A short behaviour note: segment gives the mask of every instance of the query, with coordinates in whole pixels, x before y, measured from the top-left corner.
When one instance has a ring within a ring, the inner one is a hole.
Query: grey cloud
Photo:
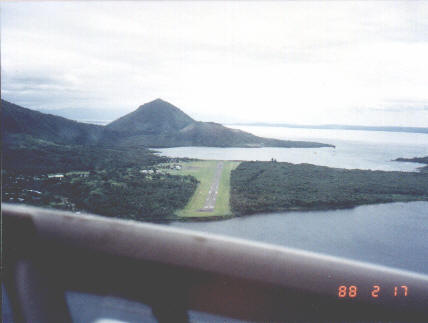
[[[62,77],[55,76],[49,75],[40,75],[36,76],[32,75],[26,75],[25,73],[21,73],[17,75],[9,75],[9,73],[5,73],[2,78],[2,90],[9,91],[37,91],[41,90],[62,91],[75,91],[73,84]]]
[[[113,6],[109,3],[45,3],[5,4],[2,13],[2,92],[4,98],[30,108],[64,108],[73,107],[130,109],[156,97],[169,98],[181,107],[191,107],[202,115],[214,110],[224,114],[231,112],[230,119],[243,113],[237,103],[236,110],[228,108],[224,102],[245,102],[246,109],[260,110],[257,102],[265,102],[264,97],[275,99],[275,105],[300,107],[302,120],[315,114],[310,112],[330,104],[341,107],[344,111],[358,105],[366,112],[386,111],[395,112],[419,111],[411,122],[420,123],[428,108],[428,101],[406,100],[383,100],[395,94],[394,89],[400,87],[403,91],[396,96],[426,98],[423,88],[426,72],[422,55],[410,55],[413,49],[428,50],[426,46],[411,47],[403,43],[426,41],[428,27],[426,22],[415,18],[426,16],[427,11],[418,12],[411,8],[402,16],[395,3],[384,3],[368,6],[358,3],[351,6],[335,2],[328,5],[285,3],[284,7],[291,18],[290,22],[272,10],[266,10],[276,19],[252,19],[264,16],[258,13],[252,16],[243,11],[236,11],[237,23],[232,15],[227,16],[225,28],[220,28],[222,10],[201,9],[203,24],[195,24],[191,2],[187,10],[177,9],[165,16],[164,8],[147,8],[136,3]],[[223,85],[221,75],[231,75],[234,81]],[[300,20],[301,14],[306,12],[302,6],[315,15]],[[389,44],[378,51],[372,50],[372,44]],[[314,93],[313,98],[299,98],[300,93]],[[209,89],[216,89],[217,102],[206,97],[215,93]],[[383,82],[391,68],[391,82]],[[229,83],[237,86],[231,92]],[[362,63],[374,61],[369,67]],[[411,78],[413,87],[405,82]],[[338,96],[328,87],[337,89]],[[249,76],[254,70],[254,82]],[[322,95],[323,89],[332,95]],[[357,61],[361,52],[362,62]]]
[[[18,104],[31,108],[53,108],[64,106],[64,102],[71,106],[76,105],[82,106],[84,103],[94,99],[94,95],[89,95],[89,92],[75,87],[73,83],[57,75],[39,75],[35,76],[28,72],[28,75],[22,72],[17,75],[10,76],[8,73],[3,74],[1,88],[3,98],[12,102]]]

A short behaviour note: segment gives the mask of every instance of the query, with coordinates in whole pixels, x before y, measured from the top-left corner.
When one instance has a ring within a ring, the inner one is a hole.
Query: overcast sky
[[[232,122],[258,121],[309,124],[326,124],[330,123],[373,125],[428,126],[428,1],[398,2],[350,2],[346,1],[306,2],[109,2],[102,2],[35,2],[1,3],[1,89],[3,99],[34,109],[53,109],[74,108],[120,110],[124,114],[153,99],[162,98],[177,106],[194,118],[205,121]]]

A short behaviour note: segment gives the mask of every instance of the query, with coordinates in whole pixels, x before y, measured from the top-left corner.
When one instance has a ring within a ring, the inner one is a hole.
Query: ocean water
[[[359,206],[351,209],[323,211],[305,211],[259,214],[219,221],[207,222],[172,222],[171,226],[265,242],[393,267],[405,269],[428,274],[428,202],[409,202]],[[293,163],[308,163],[333,167],[396,171],[415,171],[423,165],[417,163],[397,162],[392,160],[401,157],[428,156],[428,134],[341,130],[300,129],[263,127],[241,127],[235,127],[262,136],[283,139],[317,141],[336,145],[336,148],[231,148],[185,147],[162,149],[157,149],[160,154],[173,157],[188,157],[204,159],[245,160],[268,160],[272,158]]]
[[[252,240],[300,249],[397,268],[428,274],[428,202],[408,202],[358,206],[357,208],[323,211],[302,211],[259,214],[219,221],[205,222],[172,222],[171,226]]]
[[[398,162],[393,160],[400,157],[408,158],[426,156],[428,155],[428,134],[367,131],[339,130],[309,129],[245,126],[230,126],[261,136],[280,139],[311,141],[333,144],[336,148],[275,148],[271,147],[257,148],[229,148],[207,147],[183,147],[155,149],[161,155],[173,157],[187,157],[203,159],[232,160],[255,160],[266,161],[275,158],[279,161],[295,163],[307,163],[324,166],[352,169],[363,169],[397,171],[416,171],[422,164],[406,162]]]

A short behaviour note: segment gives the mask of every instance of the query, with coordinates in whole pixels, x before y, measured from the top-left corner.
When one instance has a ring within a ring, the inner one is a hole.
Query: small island
[[[422,172],[428,172],[428,156],[426,156],[424,157],[405,158],[398,158],[393,161],[407,162],[411,162],[424,164],[427,166],[423,166],[418,169]]]

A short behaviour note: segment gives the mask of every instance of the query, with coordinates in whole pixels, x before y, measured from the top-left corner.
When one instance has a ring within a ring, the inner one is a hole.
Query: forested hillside
[[[196,121],[175,106],[161,99],[157,99],[142,105],[136,110],[114,121],[106,126],[93,125],[82,123],[24,108],[6,101],[1,100],[2,114],[2,135],[7,146],[13,139],[8,138],[12,135],[25,135],[59,144],[74,145],[86,145],[119,146],[123,148],[146,147],[210,146],[221,147],[289,147],[301,148],[312,147],[335,147],[327,144],[313,142],[280,140],[259,137],[243,131],[229,128],[217,123]]]
[[[132,149],[116,147],[107,147],[92,145],[71,145],[59,144],[39,139],[34,138],[28,135],[14,135],[9,138],[10,142],[3,147],[3,169],[10,172],[26,174],[37,174],[73,171],[109,169],[135,167],[143,167],[149,165],[153,165],[165,161],[167,157],[161,157],[142,147],[136,147]]]
[[[114,121],[106,126],[107,129],[120,133],[118,144],[124,147],[132,146],[159,147],[196,146],[221,147],[293,147],[297,148],[312,147],[334,147],[331,145],[313,142],[279,140],[259,137],[243,131],[229,128],[217,123],[211,122],[202,122],[194,120],[182,111],[173,105],[160,99],[156,99],[139,107],[138,109]]]
[[[9,137],[11,135],[27,135],[36,138],[60,144],[76,144],[80,145],[97,144],[102,142],[113,141],[116,136],[112,131],[107,130],[102,126],[88,124],[78,122],[57,116],[43,113],[18,106],[5,100],[1,100],[1,132],[6,144],[12,141]]]

